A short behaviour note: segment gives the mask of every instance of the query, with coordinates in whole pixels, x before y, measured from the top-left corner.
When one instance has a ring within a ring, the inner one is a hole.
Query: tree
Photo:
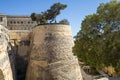
[[[32,13],[31,16],[30,16],[33,21],[36,21],[36,13]]]
[[[40,24],[44,24],[48,22],[48,21],[45,16],[46,15],[33,13],[32,12],[31,17],[32,21],[36,21],[38,25]]]
[[[117,75],[120,75],[120,57],[119,59],[120,55],[120,36],[120,3],[116,0],[111,0],[110,2],[106,3],[102,3],[98,6],[97,11],[95,14],[93,14],[86,16],[84,20],[82,22],[81,29],[77,34],[75,37],[75,47],[74,45],[73,50],[74,54],[78,56],[79,60],[81,60],[85,62],[85,63],[90,65],[99,69],[103,69],[104,67],[113,66],[115,68]]]
[[[43,24],[48,23],[48,20],[51,24],[54,20],[56,23],[56,19],[55,18],[59,15],[61,10],[64,10],[67,6],[67,5],[59,3],[56,3],[54,4],[50,7],[51,8],[46,11],[40,13],[40,14],[33,13],[32,12],[31,17],[33,21],[37,21],[38,23]]]
[[[50,23],[54,21],[55,21],[56,16],[60,14],[60,11],[65,9],[67,6],[67,5],[59,3],[55,3],[55,5],[54,3],[48,11],[47,9],[47,19],[50,20]]]

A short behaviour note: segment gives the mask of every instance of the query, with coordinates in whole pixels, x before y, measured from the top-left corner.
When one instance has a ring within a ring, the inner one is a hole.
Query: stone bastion
[[[74,57],[72,52],[73,42],[73,38],[71,33],[71,29],[70,26],[66,25],[41,25],[34,28],[31,34],[31,42],[30,47],[31,45],[30,51],[27,72],[26,76],[26,80],[82,80],[81,72],[80,69],[77,58],[75,56]]]

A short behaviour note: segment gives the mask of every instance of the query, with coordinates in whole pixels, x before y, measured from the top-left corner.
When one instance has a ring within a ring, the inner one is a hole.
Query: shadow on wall
[[[25,78],[28,62],[28,56],[29,52],[30,42],[29,40],[20,41],[16,40],[14,40],[12,44],[14,44],[14,46],[11,45],[12,50],[10,52],[9,50],[9,55],[11,63],[11,65],[14,65],[13,68],[14,66],[13,71],[15,76],[15,80],[25,80]]]
[[[25,80],[25,77],[28,63],[28,58],[30,43],[30,41],[26,40],[25,41],[21,41],[18,43],[20,44],[15,46],[16,48],[15,63],[15,66],[17,73],[16,72],[17,78],[17,80]],[[22,56],[22,54],[23,54],[23,55]]]
[[[0,80],[5,80],[4,77],[2,70],[0,68]]]

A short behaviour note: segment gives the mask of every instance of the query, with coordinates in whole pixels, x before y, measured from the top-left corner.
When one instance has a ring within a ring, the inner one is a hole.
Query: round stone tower
[[[26,80],[82,80],[81,72],[80,69],[77,58],[74,56],[73,55],[72,50],[73,44],[73,40],[71,32],[71,30],[70,26],[66,25],[39,25],[41,26],[37,26],[33,31],[31,39],[31,50],[27,73],[26,76]]]

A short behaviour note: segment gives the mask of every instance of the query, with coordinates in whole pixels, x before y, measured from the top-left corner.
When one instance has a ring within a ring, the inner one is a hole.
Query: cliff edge
[[[9,49],[10,49],[8,44],[9,42],[8,30],[3,26],[0,25],[0,80],[13,80],[12,69],[11,67],[9,58],[8,53]]]

